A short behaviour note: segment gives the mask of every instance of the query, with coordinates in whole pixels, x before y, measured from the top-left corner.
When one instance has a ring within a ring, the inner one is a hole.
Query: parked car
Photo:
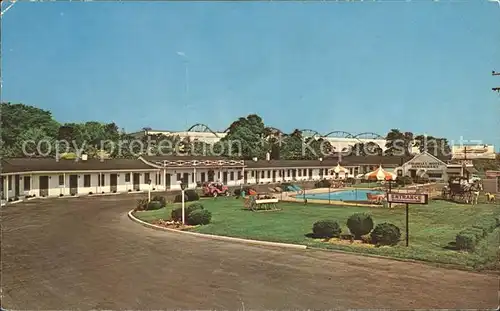
[[[223,184],[219,182],[209,182],[203,184],[203,192],[205,196],[209,196],[216,197],[220,195],[229,196],[229,191],[228,187]]]

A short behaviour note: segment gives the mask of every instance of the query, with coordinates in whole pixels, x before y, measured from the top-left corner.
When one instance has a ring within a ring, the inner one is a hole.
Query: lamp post
[[[148,182],[148,202],[151,202],[151,179],[149,179]]]
[[[179,182],[181,189],[181,204],[182,212],[182,223],[185,224],[185,190],[187,185],[183,181],[179,181]]]

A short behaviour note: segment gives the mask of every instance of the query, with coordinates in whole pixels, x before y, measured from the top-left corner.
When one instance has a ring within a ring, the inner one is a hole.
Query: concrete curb
[[[305,245],[292,244],[284,243],[272,242],[255,240],[245,239],[232,237],[222,236],[192,232],[173,229],[167,228],[160,226],[154,225],[141,220],[135,217],[132,210],[128,212],[128,216],[131,220],[140,224],[146,227],[158,230],[178,233],[181,234],[185,234],[208,239],[226,241],[244,243],[249,244],[253,244],[265,246],[269,246],[285,248],[300,249],[304,250],[308,247]]]

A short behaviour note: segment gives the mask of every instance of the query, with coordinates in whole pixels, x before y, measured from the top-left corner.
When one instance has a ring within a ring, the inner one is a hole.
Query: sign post
[[[409,204],[420,204],[424,205],[428,204],[428,194],[414,193],[395,193],[389,192],[387,195],[387,203],[401,203],[405,204],[406,216],[406,246],[409,247]]]

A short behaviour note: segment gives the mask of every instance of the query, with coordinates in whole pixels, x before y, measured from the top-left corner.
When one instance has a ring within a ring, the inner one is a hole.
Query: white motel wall
[[[451,165],[427,154],[421,154],[409,159],[390,157],[374,157],[344,158],[341,162],[348,172],[335,173],[334,169],[339,161],[335,159],[324,160],[276,160],[240,161],[223,159],[201,160],[180,158],[165,160],[153,158],[97,160],[82,160],[76,163],[72,160],[56,161],[52,159],[2,159],[2,172],[0,176],[1,199],[7,201],[28,196],[44,197],[77,196],[93,194],[114,193],[179,190],[181,181],[187,184],[189,189],[194,189],[204,182],[211,181],[219,181],[229,186],[249,185],[288,182],[297,182],[327,179],[344,179],[366,173],[381,165],[387,170],[396,172],[400,175],[417,176],[426,174],[437,181],[447,179],[446,169]]]

